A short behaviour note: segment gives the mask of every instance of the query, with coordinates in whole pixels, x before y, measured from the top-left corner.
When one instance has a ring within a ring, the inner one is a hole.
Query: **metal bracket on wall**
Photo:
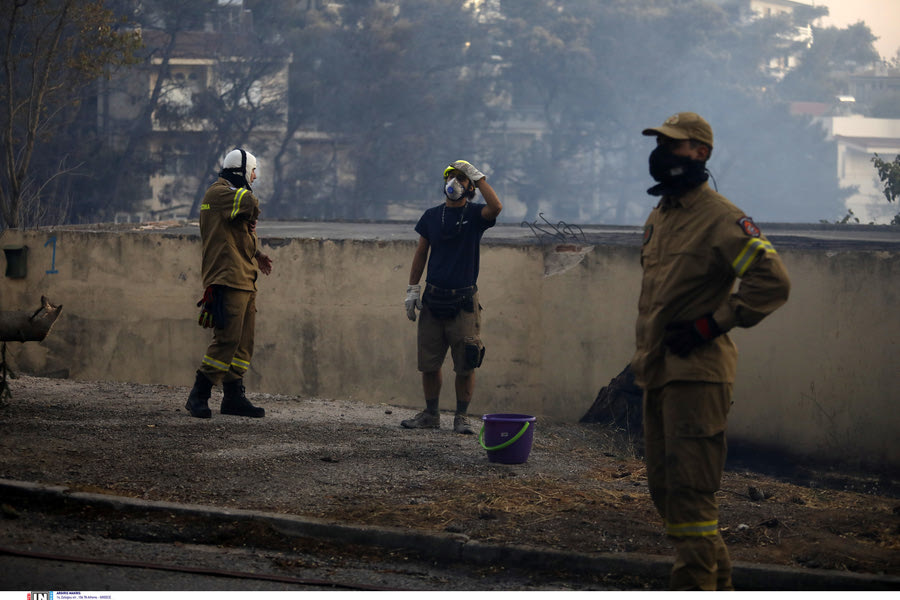
[[[571,225],[561,221],[554,225],[543,216],[545,215],[541,212],[538,217],[544,222],[540,224],[537,219],[533,222],[523,221],[521,224],[522,227],[528,226],[537,238],[540,244],[556,242],[561,242],[575,240],[580,236],[582,241],[586,242],[586,238],[580,226],[576,225]]]

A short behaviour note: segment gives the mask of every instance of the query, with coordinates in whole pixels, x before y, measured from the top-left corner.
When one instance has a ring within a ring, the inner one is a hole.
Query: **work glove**
[[[407,290],[407,295],[405,303],[408,318],[412,321],[416,321],[416,309],[422,310],[422,302],[420,296],[421,286],[417,284],[415,285],[408,285]]]
[[[198,320],[198,324],[204,328],[224,328],[225,320],[224,301],[224,297],[220,286],[213,285],[206,288],[202,298],[198,301],[197,305],[201,310]]]
[[[451,167],[465,174],[468,179],[474,183],[484,178],[485,175],[468,162],[463,160],[459,160],[450,164]]]
[[[681,357],[686,357],[695,349],[724,333],[713,318],[711,313],[692,321],[678,321],[669,323],[666,327],[664,343],[670,351]]]

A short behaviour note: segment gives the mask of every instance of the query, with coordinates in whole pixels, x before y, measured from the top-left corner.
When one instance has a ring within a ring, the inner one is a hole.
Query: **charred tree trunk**
[[[38,341],[44,340],[49,333],[53,325],[58,318],[62,309],[62,305],[53,305],[46,297],[41,296],[41,306],[34,312],[20,311],[0,311],[0,341],[4,342],[13,341],[17,342]]]
[[[601,389],[593,404],[584,416],[579,421],[583,423],[598,423],[624,431],[628,437],[641,443],[643,433],[642,404],[643,390],[635,384],[634,375],[629,364],[606,386]]]

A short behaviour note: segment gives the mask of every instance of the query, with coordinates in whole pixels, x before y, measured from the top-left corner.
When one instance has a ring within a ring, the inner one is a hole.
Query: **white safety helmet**
[[[223,169],[234,169],[241,174],[249,181],[251,172],[257,168],[257,160],[254,155],[242,149],[238,148],[231,151],[226,155],[223,164]],[[257,171],[257,178],[260,176]]]

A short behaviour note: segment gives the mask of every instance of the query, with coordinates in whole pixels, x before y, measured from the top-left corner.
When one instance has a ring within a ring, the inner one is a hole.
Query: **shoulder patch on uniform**
[[[748,236],[756,238],[760,236],[761,232],[758,226],[754,223],[750,217],[743,217],[736,222],[743,230]]]
[[[643,239],[642,244],[645,245],[649,242],[652,236],[653,232],[653,225],[652,224],[644,226]]]

